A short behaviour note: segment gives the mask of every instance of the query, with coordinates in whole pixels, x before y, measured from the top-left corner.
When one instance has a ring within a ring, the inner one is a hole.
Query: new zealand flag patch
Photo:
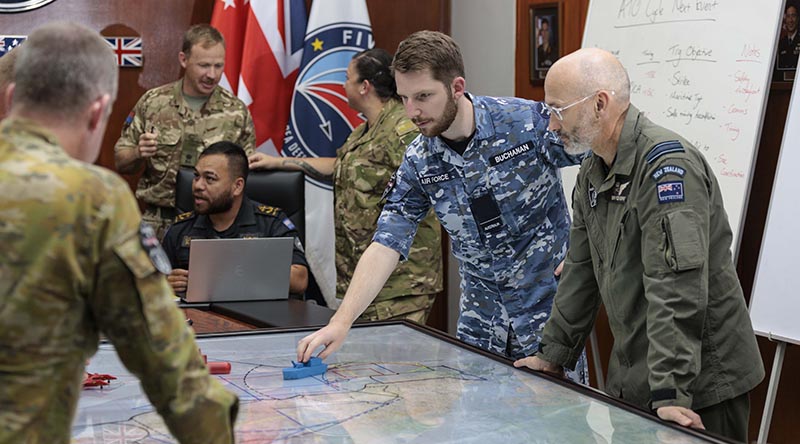
[[[671,182],[666,182],[657,184],[657,192],[659,204],[679,202],[684,202],[684,185],[683,181],[673,181]]]

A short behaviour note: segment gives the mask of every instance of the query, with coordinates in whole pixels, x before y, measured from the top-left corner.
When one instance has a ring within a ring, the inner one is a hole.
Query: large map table
[[[330,367],[324,376],[283,381],[281,369],[290,366],[298,340],[309,332],[305,330],[237,333],[200,338],[198,342],[210,361],[229,361],[232,365],[231,374],[218,376],[226,386],[240,397],[241,405],[236,427],[238,443],[392,443],[396,442],[443,443],[611,443],[684,443],[725,442],[657,421],[645,413],[630,408],[595,391],[515,368],[509,362],[475,350],[432,330],[406,323],[383,323],[353,327],[343,348],[326,360]],[[124,369],[112,347],[103,344],[88,369],[93,372],[109,373],[120,377],[105,388],[83,391],[72,433],[73,443],[174,443],[164,424],[141,391],[138,381]]]

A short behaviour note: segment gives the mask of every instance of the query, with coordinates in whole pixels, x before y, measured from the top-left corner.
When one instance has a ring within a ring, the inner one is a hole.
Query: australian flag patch
[[[684,202],[684,185],[683,181],[672,181],[657,184],[657,193],[659,204],[679,202]]]

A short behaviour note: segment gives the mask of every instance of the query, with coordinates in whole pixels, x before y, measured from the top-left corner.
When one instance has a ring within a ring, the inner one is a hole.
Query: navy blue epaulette
[[[193,218],[195,215],[194,211],[188,211],[190,212],[186,212],[176,215],[174,223],[182,222]]]
[[[261,214],[272,216],[274,217],[278,215],[280,208],[275,207],[267,205],[256,205],[256,213]]]
[[[666,154],[678,152],[684,152],[685,150],[681,143],[676,140],[671,141],[666,141],[659,143],[652,147],[646,156],[646,162],[649,164]]]

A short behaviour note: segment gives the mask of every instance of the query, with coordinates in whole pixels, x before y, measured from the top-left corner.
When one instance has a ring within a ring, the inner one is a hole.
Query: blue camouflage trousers
[[[550,314],[555,293],[555,287],[543,297],[537,298],[531,291],[502,289],[496,284],[471,276],[462,274],[460,306],[460,312],[457,328],[457,339],[487,351],[513,359],[518,359],[533,355],[538,351],[539,344],[544,326]],[[588,364],[584,350],[579,359],[574,370],[566,370],[566,378],[579,383],[588,384]]]

